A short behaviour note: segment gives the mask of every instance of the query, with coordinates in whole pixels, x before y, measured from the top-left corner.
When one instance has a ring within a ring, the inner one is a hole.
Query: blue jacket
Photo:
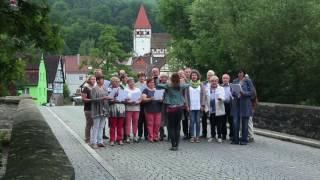
[[[231,112],[232,116],[236,117],[240,116],[241,117],[248,117],[252,116],[252,110],[251,97],[254,93],[254,87],[252,82],[250,79],[244,78],[242,81],[241,86],[243,93],[243,94],[240,98],[235,96],[234,97],[232,101],[232,107]],[[233,81],[233,84],[240,84],[240,80],[238,78]]]

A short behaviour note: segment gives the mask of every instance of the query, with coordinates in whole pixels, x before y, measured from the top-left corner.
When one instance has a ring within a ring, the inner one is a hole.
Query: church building
[[[150,75],[151,69],[154,67],[158,67],[162,73],[169,73],[169,69],[166,63],[166,56],[167,52],[168,44],[171,38],[169,34],[165,33],[152,33],[152,27],[150,23],[145,9],[143,5],[141,5],[138,14],[137,18],[134,25],[133,36],[133,52],[134,56],[132,60],[132,66],[134,71],[139,72],[141,71],[147,73],[145,74]]]

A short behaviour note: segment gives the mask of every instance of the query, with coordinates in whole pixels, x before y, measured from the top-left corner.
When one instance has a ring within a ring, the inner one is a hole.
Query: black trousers
[[[144,136],[147,140],[148,135],[147,126],[145,115],[144,108],[142,105],[140,108],[140,110],[138,122],[138,136],[141,137],[142,137],[143,134]]]
[[[213,114],[210,114],[210,119],[211,133],[211,137],[214,138],[215,138],[217,133],[218,137],[218,138],[222,138],[222,124],[224,117],[222,116],[216,116],[215,113],[211,113]],[[217,132],[216,130],[217,128]]]
[[[183,132],[185,137],[189,137],[190,136],[189,127],[189,112],[187,110],[183,110],[183,112],[184,118],[182,122],[183,128]]]
[[[171,140],[172,146],[173,147],[178,147],[180,138],[180,134],[181,128],[180,122],[182,117],[182,112],[183,112],[182,108],[178,108],[174,110],[176,111],[168,112],[168,124],[169,136]]]
[[[202,136],[206,136],[205,137],[207,136],[207,121],[209,112],[203,112],[202,119]]]
[[[225,108],[226,115],[224,115],[224,118],[222,126],[223,131],[222,134],[225,138],[227,134],[227,127],[226,125],[228,121],[229,127],[229,137],[233,137],[233,120],[231,114],[231,105],[230,103],[226,103],[224,104]]]

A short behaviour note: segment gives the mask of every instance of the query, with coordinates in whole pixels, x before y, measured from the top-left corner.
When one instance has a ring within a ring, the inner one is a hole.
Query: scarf
[[[195,81],[190,81],[190,84],[192,88],[198,88],[199,87],[201,83],[199,79],[198,81],[193,82]]]

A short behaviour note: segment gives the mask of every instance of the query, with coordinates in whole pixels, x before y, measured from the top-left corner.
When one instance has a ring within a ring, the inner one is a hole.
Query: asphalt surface
[[[90,153],[84,145],[84,135],[85,117],[81,106],[64,106],[62,107],[40,107],[41,112],[51,127],[57,138],[65,150],[68,156],[75,168],[76,175],[76,179],[149,179],[259,179],[277,179],[318,180],[320,177],[320,149],[278,140],[261,136],[255,136],[255,142],[246,146],[232,145],[227,140],[221,144],[214,142],[209,143],[203,138],[200,143],[191,143],[181,140],[179,151],[169,151],[170,143],[166,141],[155,143],[144,142],[113,146],[109,146],[94,151],[97,155]],[[77,135],[72,134],[71,131]]]

